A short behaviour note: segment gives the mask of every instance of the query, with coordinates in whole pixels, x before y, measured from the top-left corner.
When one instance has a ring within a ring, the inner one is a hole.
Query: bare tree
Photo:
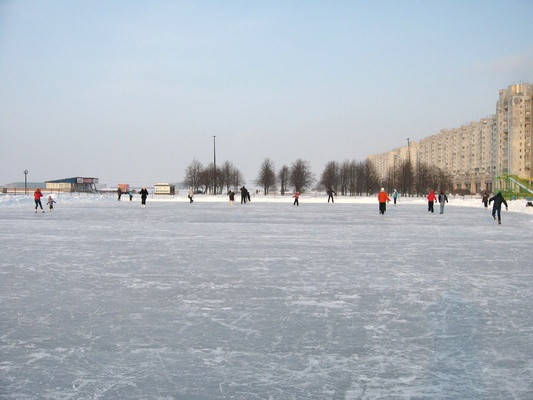
[[[360,162],[358,168],[358,178],[359,194],[365,193],[367,196],[372,194],[375,190],[379,190],[378,187],[378,178],[376,170],[374,166],[371,161],[367,159],[367,160]]]
[[[184,181],[186,185],[193,188],[195,192],[199,190],[199,188],[202,184],[201,174],[203,169],[203,166],[198,160],[194,159],[185,170],[185,177]]]
[[[264,191],[264,194],[267,195],[271,187],[275,186],[276,179],[276,175],[273,161],[269,158],[265,158],[261,164],[259,174],[257,178],[255,183],[262,186]]]
[[[346,165],[343,164],[343,168],[347,168],[347,185],[349,192],[349,196],[356,196],[358,192],[358,184],[360,177],[358,173],[359,165],[357,161],[354,160],[350,162],[348,161],[345,162]]]
[[[424,163],[419,162],[416,168],[416,172],[414,182],[415,192],[420,196],[426,195],[429,190],[436,190],[440,189],[446,191],[453,187],[453,183],[448,175],[444,171],[444,170],[435,166],[430,166]]]
[[[351,164],[349,160],[346,160],[340,165],[339,170],[339,178],[338,182],[340,186],[342,195],[345,196],[349,193],[348,192],[350,184],[350,170]]]
[[[314,176],[312,172],[308,161],[300,159],[297,159],[291,166],[290,178],[288,179],[297,192],[304,192],[306,188],[313,184]]]
[[[277,177],[280,184],[280,191],[281,195],[284,195],[287,190],[287,187],[289,182],[290,174],[290,170],[288,166],[284,165],[283,165],[278,172],[278,173]]]
[[[337,162],[333,161],[329,161],[326,165],[322,173],[320,180],[320,185],[325,189],[332,188],[336,193],[339,185],[340,168]]]
[[[200,176],[200,185],[203,186],[203,193],[207,193],[212,187],[212,178],[210,173],[210,169],[208,167],[201,169]]]
[[[220,173],[216,173],[218,177],[217,182],[222,192],[224,185],[226,188],[226,192],[229,192],[230,188],[232,185],[232,175],[235,168],[233,164],[229,161],[225,161],[222,165],[220,169]]]
[[[232,185],[235,188],[237,188],[241,186],[241,184],[244,184],[244,178],[240,170],[236,168],[232,171],[231,177]]]
[[[398,186],[399,191],[405,196],[413,194],[414,183],[415,179],[414,172],[410,160],[406,160],[398,166],[396,174],[397,176],[397,182],[395,186]]]

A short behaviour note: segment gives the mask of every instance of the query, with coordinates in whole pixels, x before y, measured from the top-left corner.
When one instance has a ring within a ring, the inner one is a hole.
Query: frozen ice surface
[[[382,217],[376,203],[306,203],[302,197],[300,207],[292,207],[292,201],[229,206],[224,202],[198,201],[194,203],[151,201],[142,209],[137,201],[68,201],[59,199],[53,212],[33,214],[32,203],[0,207],[0,399],[529,399],[533,398],[532,323],[533,214],[503,211],[503,225],[495,224],[489,212],[480,208],[447,206],[444,215],[426,213],[424,203],[391,205]]]

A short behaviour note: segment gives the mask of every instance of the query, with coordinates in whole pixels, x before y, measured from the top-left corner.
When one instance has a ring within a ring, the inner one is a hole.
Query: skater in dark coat
[[[241,204],[246,204],[247,200],[249,200],[249,195],[248,191],[243,184],[243,187],[240,188],[241,196]]]
[[[494,201],[492,212],[493,219],[496,220],[496,215],[497,213],[498,220],[498,224],[501,224],[501,209],[502,203],[505,205],[507,211],[508,209],[508,205],[501,192],[497,192],[499,193],[489,199],[489,204]]]
[[[448,199],[445,193],[441,190],[438,196],[438,200],[440,205],[440,214],[443,214],[444,212],[445,203],[449,202],[448,201]]]
[[[235,198],[235,193],[234,191],[230,191],[228,194],[229,198],[229,206],[233,206]]]
[[[486,192],[485,192],[482,198],[482,203],[483,203],[485,208],[488,208],[489,194]]]
[[[331,202],[334,203],[334,197],[332,196],[336,195],[336,193],[331,187],[327,189],[328,199],[328,204],[330,201],[331,198]]]
[[[139,193],[141,195],[141,199],[142,207],[145,207],[146,203],[146,199],[149,193],[145,186],[143,187]]]

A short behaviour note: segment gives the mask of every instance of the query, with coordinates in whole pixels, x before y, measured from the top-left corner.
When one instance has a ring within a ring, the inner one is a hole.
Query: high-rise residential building
[[[507,173],[516,175],[530,182],[533,181],[532,168],[533,164],[532,141],[532,127],[531,122],[533,98],[533,84],[520,84],[510,86],[508,89],[500,90],[496,113],[498,141],[497,169],[498,173]]]
[[[493,190],[493,183],[496,177],[502,174],[512,174],[526,180],[531,184],[533,180],[532,169],[533,163],[531,118],[533,99],[533,84],[511,85],[500,92],[495,115],[452,129],[443,129],[437,134],[421,139],[419,143],[411,142],[409,152],[412,159],[431,166],[438,166],[448,174],[454,183],[454,189],[465,189],[474,193]],[[380,177],[385,180],[392,169],[406,159],[407,147],[368,157],[374,164]]]

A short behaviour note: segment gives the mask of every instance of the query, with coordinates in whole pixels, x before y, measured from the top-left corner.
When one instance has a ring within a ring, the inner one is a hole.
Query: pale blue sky
[[[232,161],[244,174],[250,186],[264,157],[273,159],[277,168],[300,158],[308,160],[318,177],[327,161],[362,160],[369,155],[406,145],[406,138],[418,139],[494,114],[499,89],[521,82],[533,82],[533,1],[156,1],[4,1],[0,1],[0,184],[23,180],[23,169],[28,169],[31,182],[75,176],[94,176],[109,184],[120,182],[142,185],[163,181],[182,181],[185,168],[195,158],[207,165],[213,158],[213,138],[216,134],[217,162]]]

